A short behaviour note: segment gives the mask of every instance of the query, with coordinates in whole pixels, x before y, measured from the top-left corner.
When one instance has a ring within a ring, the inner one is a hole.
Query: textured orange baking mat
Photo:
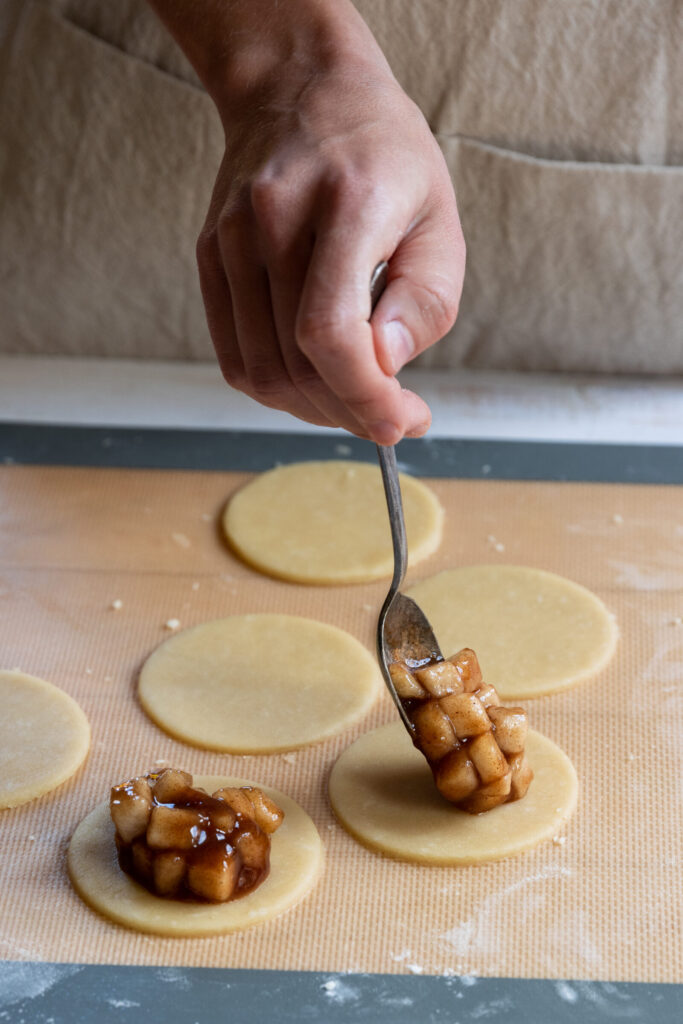
[[[374,650],[374,627],[387,583],[339,588],[311,588],[268,580],[241,564],[224,546],[216,525],[225,500],[249,475],[236,473],[9,466],[0,468],[0,665],[47,678],[76,698],[91,720],[94,742],[87,762],[73,779],[48,796],[0,815],[0,959],[347,971],[437,973],[675,982],[681,974],[681,744],[683,652],[683,488],[637,485],[431,480],[448,513],[442,550],[413,571],[410,582],[458,564],[501,561],[536,566],[569,576],[597,592],[617,616],[622,636],[616,658],[601,676],[573,691],[527,703],[532,725],[562,745],[577,766],[581,787],[579,809],[561,837],[511,861],[459,869],[417,867],[384,859],[359,846],[335,822],[326,800],[326,778],[337,755],[359,734],[396,714],[384,694],[361,724],[330,741],[286,756],[235,757],[199,751],[167,737],[145,717],[136,700],[135,685],[140,664],[165,637],[164,622],[178,617],[183,627],[231,613],[280,610],[337,623]],[[72,892],[64,867],[69,836],[82,817],[107,796],[110,784],[166,761],[200,774],[237,774],[281,788],[302,804],[318,825],[326,849],[326,872],[307,901],[270,924],[236,935],[198,940],[160,938],[132,933],[97,916]]]

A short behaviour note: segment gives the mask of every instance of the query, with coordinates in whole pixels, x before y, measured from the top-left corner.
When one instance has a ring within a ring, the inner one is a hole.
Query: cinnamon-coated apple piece
[[[526,713],[521,707],[503,707],[495,688],[484,682],[475,652],[467,647],[445,661],[437,661],[412,671],[403,663],[392,665],[390,670],[413,730],[413,741],[428,761],[438,789],[445,798],[461,809],[474,814],[486,812],[502,803],[521,799],[527,791],[534,774],[524,756],[524,747],[528,726]]]

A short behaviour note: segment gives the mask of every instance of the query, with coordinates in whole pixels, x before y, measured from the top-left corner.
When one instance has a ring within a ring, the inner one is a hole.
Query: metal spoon
[[[432,662],[444,660],[433,631],[425,615],[414,601],[399,591],[406,574],[408,557],[406,535],[395,447],[376,445],[388,508],[394,556],[394,572],[390,588],[379,615],[377,630],[377,654],[383,677],[402,720],[412,738],[415,730],[391,679],[389,665],[394,662],[404,662],[411,670]],[[376,267],[371,279],[371,308],[374,309],[386,285],[388,265],[385,261]]]

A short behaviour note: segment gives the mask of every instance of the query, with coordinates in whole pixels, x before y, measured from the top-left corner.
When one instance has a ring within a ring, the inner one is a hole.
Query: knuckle
[[[434,281],[423,287],[426,297],[426,311],[437,333],[445,333],[452,328],[457,318],[459,307],[459,290],[454,287],[451,280],[442,282]]]
[[[217,241],[214,231],[205,228],[200,233],[197,239],[195,250],[197,262],[200,268],[212,265],[216,262],[217,252]]]
[[[283,399],[291,390],[291,383],[288,377],[279,369],[267,364],[254,364],[248,368],[248,377],[249,391],[252,396],[263,403]]]
[[[220,366],[223,377],[227,384],[234,389],[244,393],[248,392],[249,387],[247,376],[241,363],[232,360],[223,355],[220,359]]]
[[[243,237],[244,229],[242,222],[242,218],[233,214],[225,214],[219,218],[216,229],[217,238],[222,252],[230,252],[239,247],[241,238]]]
[[[349,206],[353,209],[366,208],[379,204],[384,188],[382,181],[372,174],[369,168],[362,167],[355,164],[345,164],[335,170],[329,184],[329,197],[333,207],[344,210]]]
[[[291,358],[288,364],[288,371],[291,379],[295,387],[304,392],[315,390],[320,386],[320,376],[310,360],[303,355],[298,355],[300,356]]]
[[[353,413],[356,418],[362,423],[367,424],[371,423],[381,418],[380,412],[381,406],[376,396],[368,397],[361,397],[355,393],[351,393],[341,396]]]
[[[343,357],[348,349],[348,332],[338,318],[334,318],[327,314],[311,311],[300,315],[297,320],[296,329],[296,339],[300,349],[306,356],[310,357],[314,354],[324,351],[328,358]]]
[[[271,257],[279,258],[286,255],[292,231],[296,199],[296,195],[286,182],[278,180],[271,176],[255,178],[250,187],[250,201],[254,222],[267,247]]]
[[[258,176],[251,182],[249,191],[251,208],[257,221],[260,225],[267,226],[276,219],[283,204],[282,186],[277,183],[271,176]]]

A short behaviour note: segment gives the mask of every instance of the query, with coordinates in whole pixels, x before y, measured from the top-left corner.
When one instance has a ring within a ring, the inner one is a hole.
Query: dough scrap
[[[260,886],[242,899],[219,904],[206,904],[169,900],[156,896],[119,869],[114,840],[114,827],[110,817],[108,801],[99,805],[79,824],[71,840],[67,857],[68,872],[76,892],[92,908],[110,920],[138,931],[168,936],[204,936],[227,933],[248,928],[272,919],[300,902],[315,886],[323,864],[323,846],[314,823],[302,808],[285,794],[257,783],[231,778],[198,776],[194,783],[210,792],[225,786],[257,785],[285,811],[284,822],[272,837],[270,874]]]
[[[223,517],[223,527],[230,545],[247,562],[260,571],[286,580],[314,584],[357,583],[390,576],[393,570],[393,550],[380,469],[373,464],[334,460],[293,464],[276,468],[255,478],[230,499]],[[409,563],[413,566],[436,551],[441,541],[444,512],[435,495],[424,483],[402,474],[401,483],[409,552]]]
[[[321,741],[341,731],[366,713],[382,689],[381,677],[375,659],[358,640],[337,627],[301,617],[279,614],[252,614],[211,621],[186,630],[168,639],[148,658],[140,673],[139,696],[143,708],[160,727],[175,737],[202,748],[242,754],[286,751]]]
[[[618,632],[614,617],[596,595],[573,581],[543,570],[509,565],[479,565],[447,570],[417,584],[407,591],[427,615],[443,651],[452,652],[468,646],[476,651],[485,681],[493,685],[503,700],[532,698],[565,690],[598,673],[610,660],[615,650]]]
[[[70,696],[49,682],[19,671],[0,671],[0,808],[16,807],[49,792],[70,778],[85,760],[90,746],[90,726],[82,709]]]
[[[335,814],[342,825],[356,840],[373,850],[397,859],[432,865],[472,865],[497,860],[523,852],[554,836],[575,810],[578,793],[578,783],[574,767],[562,750],[546,737],[532,730],[527,735],[526,753],[534,773],[534,778],[525,797],[517,802],[503,804],[481,815],[471,815],[452,806],[438,792],[425,759],[414,747],[402,723],[395,722],[363,735],[344,751],[333,767],[329,782],[329,797]]]

